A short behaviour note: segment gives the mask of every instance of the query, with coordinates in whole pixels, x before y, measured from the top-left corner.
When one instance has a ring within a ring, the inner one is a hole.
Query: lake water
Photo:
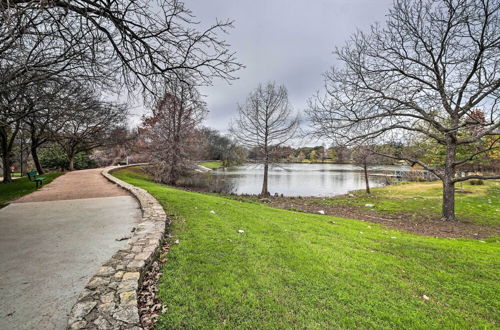
[[[365,185],[363,172],[360,168],[350,164],[303,164],[285,163],[272,166],[269,171],[269,190],[271,194],[277,193],[287,196],[331,196],[344,194],[354,190],[364,189]],[[258,194],[261,192],[263,177],[263,165],[249,164],[216,170],[211,173],[216,176],[222,176],[226,181],[230,181],[234,188],[233,192],[239,194]],[[378,187],[386,184],[386,179],[382,174],[386,171],[407,171],[409,168],[405,166],[379,166],[370,171],[370,187]]]

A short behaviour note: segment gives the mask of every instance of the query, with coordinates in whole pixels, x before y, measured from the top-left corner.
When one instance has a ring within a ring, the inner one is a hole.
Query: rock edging
[[[163,208],[155,198],[143,189],[134,186],[112,176],[109,172],[126,166],[103,169],[102,175],[112,182],[127,190],[136,197],[142,210],[142,219],[136,228],[126,247],[115,253],[112,258],[102,265],[98,272],[90,280],[74,305],[69,316],[68,329],[142,329],[138,307],[137,292],[141,284],[143,275],[157,256],[163,241],[168,220]]]

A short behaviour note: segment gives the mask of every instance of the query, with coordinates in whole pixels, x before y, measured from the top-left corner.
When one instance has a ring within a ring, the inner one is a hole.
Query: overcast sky
[[[204,125],[227,133],[230,120],[236,116],[238,103],[244,103],[247,95],[261,83],[274,81],[287,87],[291,103],[297,112],[302,112],[306,106],[307,99],[323,86],[323,75],[336,61],[333,51],[336,46],[342,46],[357,29],[367,30],[372,23],[384,21],[393,0],[184,0],[186,5],[201,23],[200,29],[214,23],[218,19],[227,19],[234,20],[234,28],[221,37],[231,44],[231,50],[236,52],[238,61],[247,67],[235,73],[240,78],[229,84],[223,80],[215,81],[213,86],[201,89],[206,96],[209,113]],[[131,125],[138,125],[141,116],[146,111],[140,102],[132,108]],[[315,143],[308,141],[294,144]]]
[[[322,75],[336,61],[332,52],[336,46],[342,46],[352,33],[358,29],[365,30],[374,22],[382,22],[393,0],[185,0],[186,5],[200,21],[206,24],[214,22],[216,18],[234,20],[234,27],[225,38],[231,45],[232,50],[236,51],[238,60],[247,67],[237,73],[239,78],[230,85],[221,81],[215,82],[214,86],[203,89],[208,104],[209,114],[205,125],[226,132],[231,118],[235,116],[237,109],[237,103],[243,103],[248,93],[254,89],[261,82],[274,81],[287,87],[291,103],[298,112],[305,108],[307,99],[322,86]]]

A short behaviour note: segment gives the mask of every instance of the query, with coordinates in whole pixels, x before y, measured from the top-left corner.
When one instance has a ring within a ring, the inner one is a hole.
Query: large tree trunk
[[[1,136],[0,137],[0,147],[2,157],[3,175],[3,183],[8,183],[12,182],[12,175],[11,171],[12,161],[12,153],[11,155],[12,144],[8,137],[7,130],[3,127],[0,132]],[[15,139],[12,136],[11,139]]]
[[[12,182],[12,177],[10,167],[12,164],[9,153],[5,154],[4,153],[2,159],[3,173],[3,179],[2,183],[7,183]]]
[[[177,181],[179,178],[178,164],[177,155],[173,154],[169,163],[168,170],[168,172],[166,176],[166,184],[175,186]]]
[[[456,220],[455,215],[455,198],[454,183],[449,180],[445,179],[443,182],[443,190],[442,213],[442,220],[451,221]]]
[[[454,179],[456,171],[454,163],[456,155],[456,144],[450,144],[447,146],[446,157],[446,161],[444,170],[443,183],[443,189],[442,212],[442,220],[451,221],[456,221],[455,212],[455,192],[453,179]]]
[[[33,161],[37,170],[38,174],[43,174],[44,172],[44,171],[39,160],[37,151],[37,147],[36,147],[32,145],[31,148],[31,153]]]
[[[180,137],[180,133],[177,133],[174,139],[174,144],[172,147],[172,153],[170,158],[169,171],[167,178],[167,184],[172,185],[176,185],[177,182],[181,175],[181,171],[180,167],[182,166],[181,161],[182,161],[181,156],[180,142],[181,138]]]
[[[365,162],[363,166],[364,172],[365,181],[366,189],[366,193],[368,194],[372,193],[370,191],[369,183],[368,168],[368,167],[366,163]]]

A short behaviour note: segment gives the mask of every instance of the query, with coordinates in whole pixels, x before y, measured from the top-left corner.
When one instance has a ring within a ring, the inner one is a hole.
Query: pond
[[[269,190],[271,194],[277,193],[287,196],[331,196],[344,194],[354,190],[364,189],[365,185],[363,172],[360,168],[350,164],[344,164],[316,163],[312,164],[300,163],[284,163],[273,165],[269,171]],[[231,184],[233,193],[240,194],[257,194],[261,192],[263,177],[263,165],[247,164],[216,170],[211,173],[218,178],[222,177]],[[392,175],[410,170],[408,166],[397,166],[385,165],[371,168],[369,177],[370,187],[379,187],[387,184],[387,174]]]

